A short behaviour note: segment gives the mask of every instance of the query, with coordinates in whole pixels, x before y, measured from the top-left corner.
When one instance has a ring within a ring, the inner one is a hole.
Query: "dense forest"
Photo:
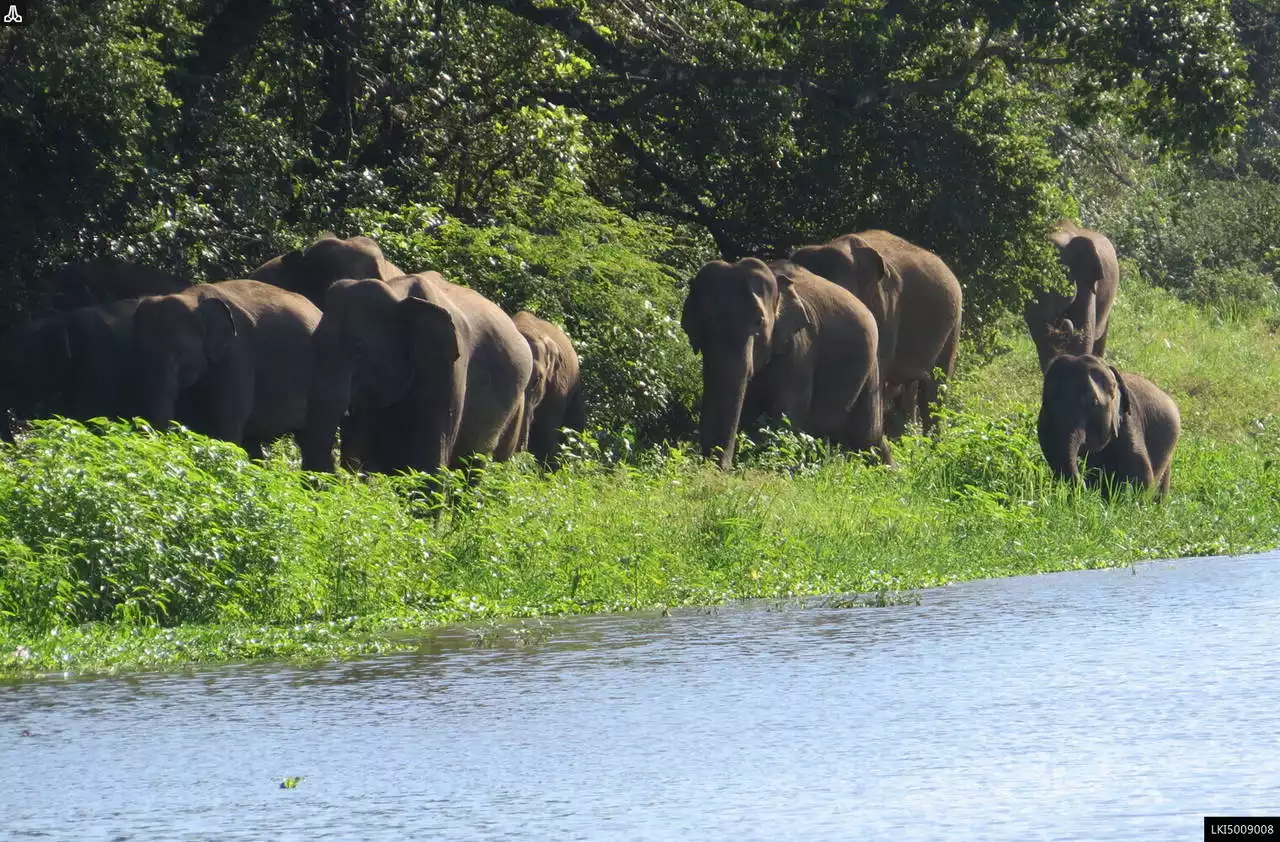
[[[0,30],[1,225],[8,245],[0,257],[4,325],[39,303],[41,275],[62,263],[110,255],[209,281],[232,277],[325,231],[376,236],[394,262],[412,272],[434,267],[514,310],[524,307],[564,324],[581,351],[594,419],[650,440],[689,429],[698,369],[675,320],[688,277],[708,257],[772,256],[860,228],[885,227],[943,255],[966,285],[965,329],[976,349],[995,341],[993,328],[1039,284],[1065,283],[1043,234],[1060,216],[1075,217],[1104,231],[1147,279],[1228,314],[1279,310],[1280,110],[1277,69],[1280,2],[1068,0],[1051,4],[1022,0],[306,0],[51,0],[34,6],[24,26]]]

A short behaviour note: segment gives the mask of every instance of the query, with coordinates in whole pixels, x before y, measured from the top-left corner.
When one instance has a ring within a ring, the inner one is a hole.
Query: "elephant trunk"
[[[308,397],[306,427],[297,437],[302,459],[302,468],[307,471],[330,472],[334,471],[333,448],[338,428],[350,405],[353,373],[351,365],[345,361],[335,343],[325,340],[337,338],[317,330],[313,337],[316,358],[315,375]]]
[[[416,420],[410,434],[408,467],[426,473],[437,473],[441,467],[450,467],[453,460],[466,391],[466,368],[457,361],[441,361],[432,365],[420,367],[415,374],[415,383],[410,399],[412,406],[411,415]]]
[[[1086,434],[1084,427],[1077,425],[1068,427],[1054,422],[1042,406],[1039,435],[1042,451],[1049,466],[1056,477],[1063,479],[1078,480],[1080,475],[1078,462],[1080,453],[1085,444]]]
[[[700,437],[703,456],[709,458],[719,449],[718,463],[723,470],[731,469],[738,430],[748,382],[751,376],[751,340],[735,352],[718,352],[708,348],[703,352],[703,394],[701,408]]]
[[[179,372],[176,364],[171,362],[162,362],[148,367],[150,371],[143,379],[145,385],[141,405],[145,413],[146,420],[156,429],[162,430],[168,427],[174,420],[179,388]]]

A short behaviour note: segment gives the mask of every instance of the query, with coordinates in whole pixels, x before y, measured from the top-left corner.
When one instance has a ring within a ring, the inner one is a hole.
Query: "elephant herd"
[[[125,264],[97,264],[69,269],[52,280],[62,301],[76,305],[35,319],[8,338],[2,369],[3,399],[13,417],[141,417],[160,428],[176,420],[198,432],[241,445],[251,456],[260,457],[267,442],[294,434],[307,470],[332,471],[334,443],[340,426],[342,464],[365,471],[436,470],[480,453],[502,460],[526,448],[545,464],[555,464],[561,428],[581,426],[583,420],[578,358],[563,330],[524,311],[513,318],[478,292],[449,282],[436,272],[405,274],[388,261],[373,239],[324,237],[307,248],[273,259],[241,279],[189,285],[176,278]]]
[[[694,351],[702,355],[703,385],[700,434],[703,453],[729,468],[739,427],[747,418],[787,416],[799,430],[857,450],[871,451],[885,464],[893,464],[888,439],[902,432],[903,422],[918,416],[926,433],[932,429],[940,379],[953,374],[961,328],[962,288],[956,276],[938,256],[886,231],[870,230],[799,248],[786,259],[707,263],[692,280],[681,321]],[[1124,481],[1167,494],[1172,456],[1181,425],[1173,399],[1141,376],[1117,371],[1103,361],[1111,310],[1120,277],[1114,245],[1101,234],[1064,222],[1050,236],[1076,293],[1072,297],[1045,291],[1023,311],[1045,375],[1037,430],[1043,454],[1056,476],[1079,480],[1079,455],[1086,452],[1085,483],[1110,489],[1110,481]]]
[[[348,469],[387,473],[410,469],[431,472],[481,453],[501,461],[526,448],[545,466],[554,466],[564,428],[582,429],[585,415],[578,356],[564,331],[526,311],[510,316],[486,297],[430,271],[407,275],[386,259],[374,239],[325,235],[308,247],[274,258],[240,279],[192,285],[157,271],[108,260],[68,267],[50,279],[51,307],[7,338],[0,361],[0,401],[13,417],[141,417],[158,427],[174,422],[240,445],[254,458],[276,437],[295,435],[306,470],[333,471],[335,442],[341,429],[341,462]],[[730,468],[738,430],[746,419],[786,417],[800,430],[893,463],[889,441],[916,417],[930,433],[941,380],[953,374],[960,336],[963,292],[957,277],[938,256],[886,231],[872,230],[797,249],[787,259],[708,262],[691,280],[680,323],[703,368],[700,435],[703,454]],[[1023,311],[1045,374],[1038,437],[1054,474],[1078,479],[1080,451],[1086,451],[1086,483],[1107,475],[1166,493],[1180,416],[1170,397],[1139,375],[1119,373],[1102,360],[1119,274],[1115,250],[1103,235],[1064,223],[1052,236],[1075,290],[1073,297],[1044,292]]]

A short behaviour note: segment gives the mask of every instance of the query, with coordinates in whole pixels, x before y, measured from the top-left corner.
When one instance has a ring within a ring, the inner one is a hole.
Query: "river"
[[[432,636],[413,654],[308,668],[263,664],[171,674],[0,683],[0,838],[75,840],[565,839],[686,840],[1200,840],[1203,815],[1280,814],[1280,554],[1144,564],[1134,568],[979,581],[921,593],[920,603],[871,609],[772,601],[659,616],[611,616],[526,623],[522,631],[451,630]],[[301,776],[295,789],[280,788],[285,776]]]

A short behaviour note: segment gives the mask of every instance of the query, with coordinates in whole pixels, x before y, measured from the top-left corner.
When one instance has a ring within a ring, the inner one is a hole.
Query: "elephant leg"
[[[505,462],[517,451],[521,438],[521,432],[525,429],[524,414],[524,399],[522,394],[518,399],[513,412],[503,429],[495,448],[493,456],[496,462]]]
[[[254,405],[255,387],[253,362],[241,348],[228,359],[210,368],[195,388],[203,428],[201,432],[208,436],[243,446],[246,428]]]
[[[531,423],[526,425],[529,430],[527,448],[544,468],[553,467],[558,455],[560,440],[560,428],[564,425],[567,399],[559,396],[546,396],[537,408]]]
[[[1104,332],[1102,335],[1097,337],[1094,342],[1091,351],[1092,355],[1103,358],[1105,351],[1107,337]]]
[[[953,329],[935,363],[935,367],[920,381],[918,404],[924,434],[929,435],[937,425],[932,407],[937,401],[940,385],[934,373],[935,369],[940,368],[945,378],[949,378],[953,372],[958,351],[959,337],[959,327]]]
[[[373,431],[371,410],[353,406],[341,423],[341,464],[344,469],[356,473],[366,469],[370,462]]]
[[[1171,477],[1171,465],[1167,464],[1162,471],[1158,483],[1158,496],[1162,498],[1166,497],[1169,492]]]
[[[246,452],[251,460],[258,461],[264,461],[266,457],[265,442],[255,438],[247,438],[242,442],[242,447]]]
[[[810,426],[814,395],[814,373],[806,366],[791,364],[783,366],[770,366],[770,379],[767,399],[771,405],[770,415],[780,417],[785,415],[796,429],[805,430]]]

